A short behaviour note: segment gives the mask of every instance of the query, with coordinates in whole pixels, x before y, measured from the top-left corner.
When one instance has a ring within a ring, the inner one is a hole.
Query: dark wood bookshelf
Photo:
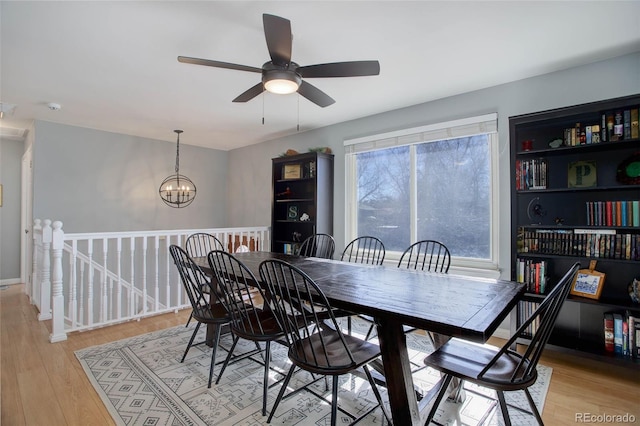
[[[302,154],[272,158],[272,237],[271,250],[275,252],[285,252],[289,249],[294,250],[296,246],[306,238],[315,233],[325,233],[333,235],[333,155],[315,152],[311,152]],[[300,220],[304,212],[309,216],[308,220]],[[296,212],[291,218],[291,209]]]
[[[549,342],[550,347],[637,368],[640,364],[638,359],[606,353],[604,346],[604,312],[628,312],[640,318],[640,305],[631,301],[626,288],[634,278],[640,279],[640,261],[631,250],[630,258],[589,257],[559,252],[552,254],[517,251],[524,246],[517,236],[522,237],[522,231],[560,231],[572,234],[573,230],[590,231],[594,234],[610,232],[620,235],[631,234],[631,239],[640,234],[640,226],[594,226],[588,223],[586,203],[609,201],[631,201],[640,199],[640,185],[618,182],[616,174],[619,163],[640,151],[640,137],[628,135],[623,140],[582,143],[578,140],[576,146],[566,146],[565,129],[575,128],[578,122],[581,129],[594,125],[602,126],[603,114],[640,108],[640,94],[510,117],[511,187],[511,279],[518,280],[518,259],[529,259],[533,262],[546,261],[547,292],[575,261],[579,261],[583,269],[587,269],[591,260],[597,260],[596,270],[607,274],[599,300],[570,296],[563,307]],[[537,159],[546,166],[545,188],[525,189],[518,181],[517,165]],[[595,161],[596,184],[588,187],[569,187],[569,164],[578,161]],[[523,317],[528,302],[542,302],[544,294],[525,293],[512,320],[512,329],[516,328]],[[563,145],[553,149],[549,144],[553,139],[563,139]]]

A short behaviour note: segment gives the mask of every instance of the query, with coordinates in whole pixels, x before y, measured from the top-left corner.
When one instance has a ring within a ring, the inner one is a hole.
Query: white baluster
[[[143,235],[142,240],[143,244],[142,251],[143,249],[141,266],[142,268],[142,313],[145,314],[147,313],[147,262],[148,237]]]
[[[135,238],[130,236],[130,265],[131,275],[130,284],[131,286],[129,292],[129,316],[132,317],[135,315],[134,307],[135,305],[135,294],[134,292],[136,288],[135,285]]]
[[[167,235],[165,238],[166,243],[164,252],[165,268],[166,297],[165,298],[167,307],[171,306],[171,291],[170,272],[171,256],[170,258],[169,248],[171,244],[171,235]]]
[[[87,291],[86,304],[87,319],[86,324],[90,326],[94,323],[94,279],[93,256],[93,238],[87,239],[88,273],[87,283],[86,287]]]
[[[41,273],[42,281],[40,295],[40,311],[38,318],[40,321],[52,319],[51,310],[51,284],[50,280],[51,272],[51,263],[50,252],[52,236],[51,220],[45,218],[42,230],[42,256]]]
[[[122,245],[122,241],[121,237],[117,237],[117,274],[118,278],[117,287],[117,294],[116,301],[117,305],[116,310],[116,316],[119,321],[122,317],[122,274],[121,263]]]
[[[107,282],[107,276],[108,270],[107,266],[108,252],[108,242],[107,238],[102,238],[102,245],[103,255],[101,271],[101,303],[100,314],[101,322],[103,323],[107,321],[109,317],[109,302]]]
[[[40,285],[39,272],[39,265],[40,259],[39,254],[41,246],[41,236],[42,228],[40,219],[35,219],[32,232],[33,244],[32,251],[32,279],[30,285],[30,303],[34,304],[38,298]]]
[[[53,256],[52,277],[52,313],[53,317],[52,326],[52,332],[49,337],[49,341],[52,343],[63,341],[68,338],[64,330],[64,319],[65,315],[64,308],[63,280],[62,255],[64,240],[64,233],[62,229],[62,222],[56,220],[53,224],[52,239],[52,252]]]
[[[157,234],[154,238],[155,249],[154,253],[155,259],[155,273],[154,296],[154,301],[155,299],[154,308],[155,312],[159,311],[159,265],[159,237]]]
[[[78,318],[81,324],[87,324],[88,320],[86,315],[85,304],[86,298],[85,293],[86,295],[85,288],[87,287],[85,283],[85,263],[81,261],[79,265],[80,269],[80,278],[78,282],[78,286],[80,294],[78,298],[80,302],[78,310]]]
[[[69,308],[68,308],[71,325],[73,327],[77,326],[78,316],[77,291],[77,264],[77,240],[72,240],[72,246],[71,253],[69,257],[69,279],[70,283],[69,286]]]

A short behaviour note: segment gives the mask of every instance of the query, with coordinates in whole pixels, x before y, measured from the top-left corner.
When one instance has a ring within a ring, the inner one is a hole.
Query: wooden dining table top
[[[297,266],[313,279],[326,296],[332,307],[359,314],[371,315],[375,319],[382,361],[382,365],[378,367],[384,375],[394,425],[423,425],[428,411],[429,402],[436,393],[435,387],[419,401],[415,391],[403,327],[407,325],[441,334],[485,343],[516,304],[525,289],[523,284],[503,280],[476,278],[452,274],[432,273],[386,266],[376,266],[268,252],[248,252],[233,254],[237,259],[244,263],[259,282],[259,264],[265,260],[280,259]],[[205,257],[194,259],[204,272],[214,276]]]
[[[268,252],[247,252],[233,254],[259,279],[259,264],[266,259],[281,259],[298,267],[306,273],[319,285],[333,307],[379,318],[391,318],[407,325],[451,336],[484,343],[490,337],[513,307],[524,290],[524,285],[504,280],[479,278],[450,274],[432,273],[386,266],[376,266]],[[211,273],[206,257],[195,260],[207,273]]]

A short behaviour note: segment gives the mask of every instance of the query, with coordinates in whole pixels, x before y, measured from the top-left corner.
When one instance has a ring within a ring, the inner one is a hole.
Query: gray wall
[[[3,186],[2,205],[0,209],[0,281],[20,278],[20,242],[21,232],[20,225],[21,203],[21,164],[23,152],[23,142],[6,139],[0,139],[0,182]]]
[[[66,233],[202,228],[227,226],[227,213],[226,192],[228,171],[227,152],[186,145],[188,129],[181,135],[180,154],[180,172],[192,179],[197,188],[197,197],[189,207],[177,209],[165,205],[159,197],[158,188],[163,179],[174,172],[176,144],[137,137],[40,121],[36,121],[33,148],[34,170],[33,218],[61,220]]]
[[[284,138],[230,151],[230,170],[245,170],[241,174],[229,180],[228,194],[230,226],[245,224],[264,225],[270,223],[271,164],[268,160],[291,148],[304,153],[311,147],[328,146],[333,150],[335,157],[334,210],[334,232],[337,254],[343,249],[345,226],[344,140],[367,135],[494,112],[498,113],[500,151],[499,160],[500,217],[499,242],[500,257],[499,264],[502,270],[502,277],[508,277],[510,257],[510,226],[509,147],[508,120],[510,116],[633,94],[640,93],[640,52],[609,60],[434,101],[334,125]]]

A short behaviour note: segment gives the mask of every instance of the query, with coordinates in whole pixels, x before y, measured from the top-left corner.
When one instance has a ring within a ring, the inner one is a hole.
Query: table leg
[[[421,425],[421,419],[413,383],[406,341],[402,323],[391,320],[376,319],[378,336],[382,357],[393,422],[396,425]]]

